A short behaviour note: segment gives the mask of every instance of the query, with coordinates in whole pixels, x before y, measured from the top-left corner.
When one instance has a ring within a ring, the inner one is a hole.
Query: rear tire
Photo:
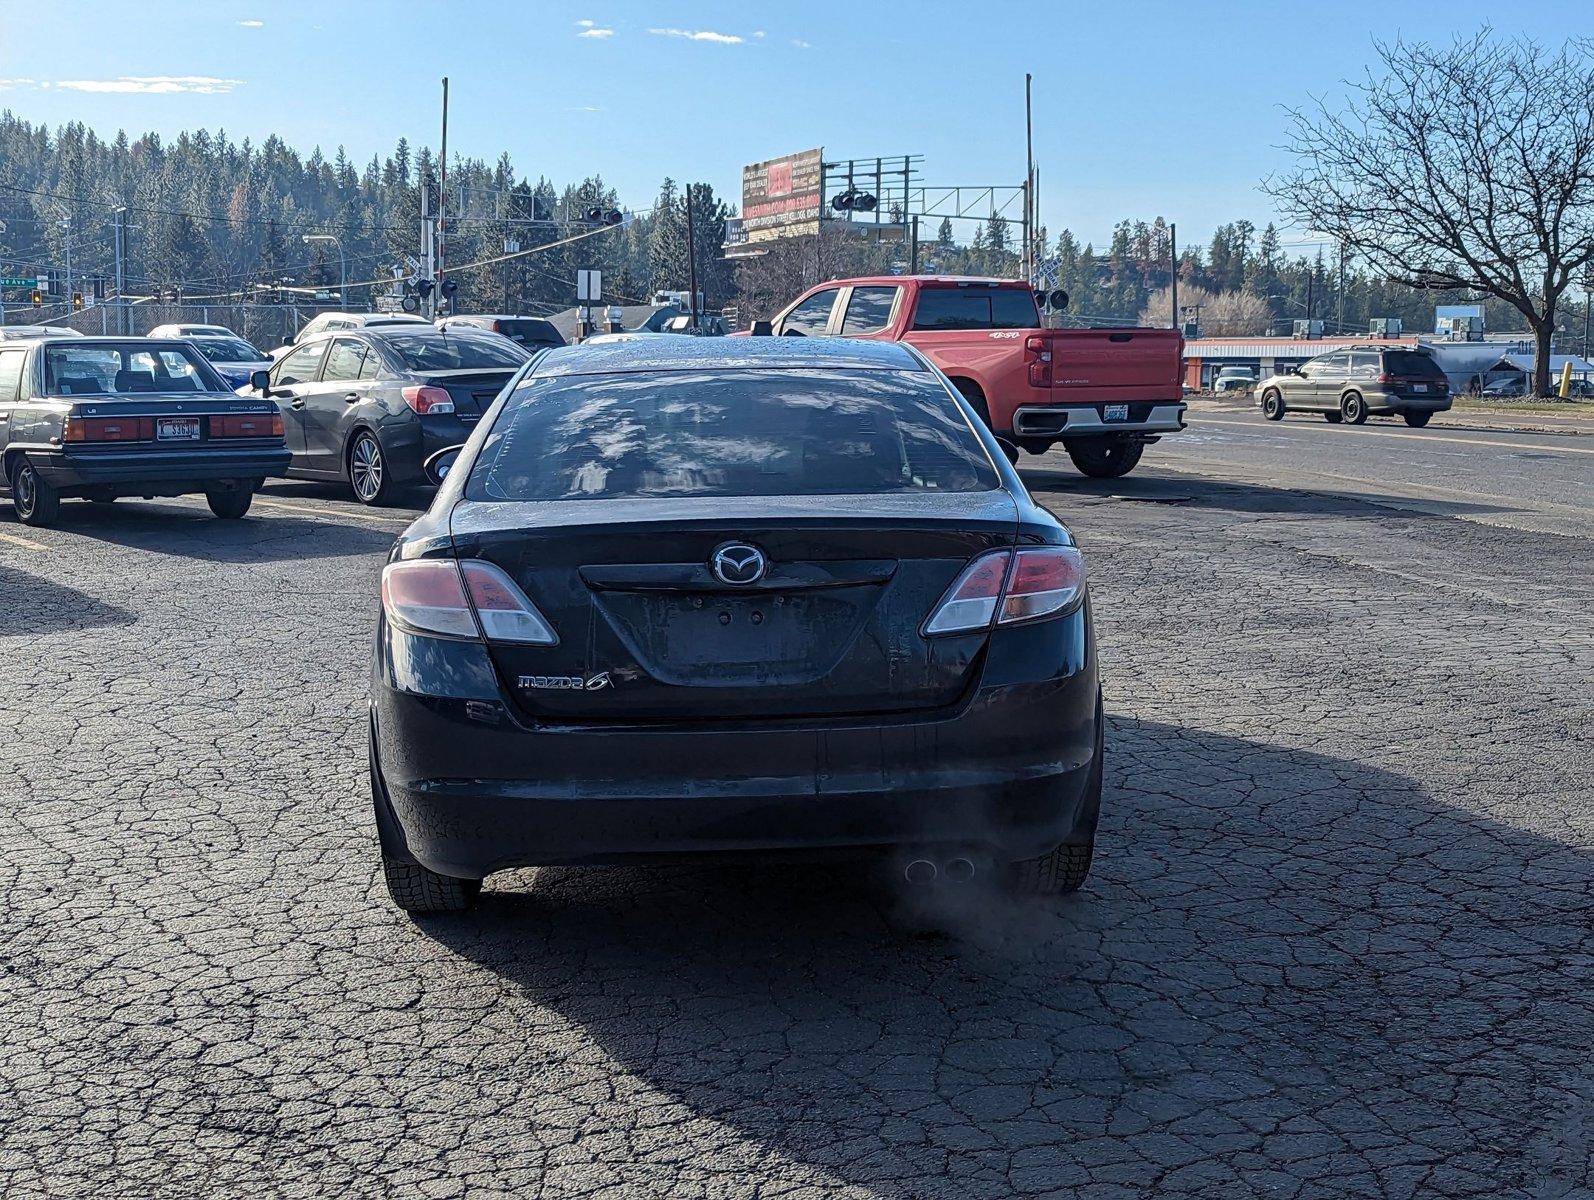
[[[1081,801],[1093,814],[1084,840],[1059,845],[1047,854],[1010,864],[1007,880],[1008,890],[1021,895],[1060,895],[1076,891],[1086,882],[1093,861],[1094,843],[1103,783],[1104,731],[1103,711],[1098,703],[1097,714],[1097,734],[1094,759]]]
[[[952,381],[958,391],[974,410],[988,429],[992,429],[992,424],[988,404],[981,389],[970,380],[962,379],[956,379]]]
[[[1344,421],[1356,425],[1362,425],[1366,423],[1368,416],[1368,411],[1366,401],[1358,392],[1348,392],[1342,398],[1340,404],[1340,413]]]
[[[1432,414],[1428,412],[1408,412],[1403,415],[1405,422],[1409,427],[1422,428],[1428,425]]]
[[[210,490],[205,493],[208,505],[216,517],[229,520],[242,518],[248,511],[252,503],[252,492],[245,487],[231,490]]]
[[[1326,421],[1331,424],[1338,424],[1343,422],[1343,415],[1337,411],[1327,411],[1322,414]]]
[[[396,491],[390,468],[378,439],[369,430],[360,430],[350,443],[346,462],[348,478],[356,499],[369,506],[382,506],[391,502]]]
[[[1144,443],[1125,438],[1099,438],[1090,440],[1064,441],[1065,449],[1078,470],[1090,478],[1118,478],[1128,474],[1138,463],[1143,453]]]
[[[1266,419],[1272,421],[1281,421],[1287,411],[1278,390],[1270,389],[1263,393],[1261,401],[1261,411]]]
[[[22,524],[37,527],[46,527],[54,524],[59,517],[60,497],[56,489],[40,477],[37,471],[24,456],[19,456],[13,465],[10,481],[12,500],[17,518]]]
[[[418,864],[401,861],[384,854],[382,858],[384,878],[389,894],[396,906],[408,913],[455,913],[467,911],[474,905],[480,893],[481,881],[442,875]]]

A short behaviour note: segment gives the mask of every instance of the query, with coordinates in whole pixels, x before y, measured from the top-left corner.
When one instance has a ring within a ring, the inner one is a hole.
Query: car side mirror
[[[268,370],[253,370],[250,375],[250,387],[258,391],[264,396],[270,396],[270,376]]]
[[[460,454],[464,448],[462,444],[441,449],[427,458],[422,466],[426,478],[434,485],[439,485],[445,480],[457,461]]]
[[[766,319],[758,319],[753,322],[751,326],[750,332],[752,336],[773,336],[773,330],[772,322]]]
[[[281,344],[284,348],[295,344],[294,339],[291,335],[283,338]]]

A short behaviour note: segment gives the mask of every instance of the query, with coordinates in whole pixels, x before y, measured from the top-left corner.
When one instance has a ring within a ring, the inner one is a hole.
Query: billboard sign
[[[821,214],[823,185],[822,150],[817,148],[745,166],[743,172],[742,226],[747,242],[754,243],[788,237],[817,234]]]

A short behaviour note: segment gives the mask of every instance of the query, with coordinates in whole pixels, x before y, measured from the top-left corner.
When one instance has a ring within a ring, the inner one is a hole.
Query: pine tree
[[[949,254],[956,249],[953,227],[951,217],[943,217],[938,230],[936,241],[936,249],[943,254]]]

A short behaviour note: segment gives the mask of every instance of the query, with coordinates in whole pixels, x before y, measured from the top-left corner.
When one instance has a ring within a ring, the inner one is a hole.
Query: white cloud
[[[602,106],[575,106],[567,107],[564,111],[571,112],[594,113],[601,113],[607,110]]]
[[[745,39],[740,36],[708,30],[686,30],[674,28],[651,28],[647,31],[652,35],[675,37],[690,40],[729,45],[742,44]]]
[[[576,26],[580,28],[591,28],[595,26],[596,22],[590,19],[582,19],[575,22]]]
[[[241,20],[237,22],[238,26],[246,28],[262,28],[265,22],[254,19],[249,19],[247,20]]]
[[[55,85],[63,89],[93,93],[152,94],[227,94],[245,81],[207,76],[166,76],[132,77],[124,76],[113,79],[57,81]]]
[[[752,35],[756,39],[761,40],[765,38],[766,34],[764,30],[760,29],[761,30],[755,30]]]
[[[794,47],[801,50],[805,50],[810,48],[810,43],[799,39],[792,39],[791,44]]]
[[[580,38],[605,39],[613,36],[614,30],[610,28],[600,27],[593,26],[585,29],[577,35]]]
[[[35,85],[36,81],[30,78],[0,78],[0,90],[22,87],[26,87]]]

